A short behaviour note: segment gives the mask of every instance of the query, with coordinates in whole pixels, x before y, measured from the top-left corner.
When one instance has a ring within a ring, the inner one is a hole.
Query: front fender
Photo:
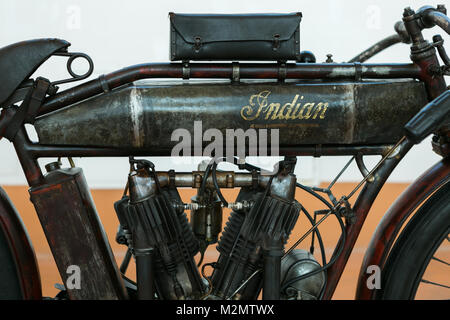
[[[377,227],[366,252],[363,261],[359,274],[356,295],[356,299],[374,299],[376,290],[370,290],[367,285],[367,280],[370,275],[367,271],[368,266],[373,265],[379,266],[382,270],[394,241],[406,220],[424,201],[429,196],[443,185],[450,180],[450,157],[440,161],[424,173],[409,186],[388,210]]]
[[[13,288],[9,287],[9,289],[18,291],[18,295],[23,299],[42,299],[42,293],[40,277],[34,250],[22,221],[17,211],[3,188],[0,187],[0,241],[1,257],[6,260],[0,261],[0,264],[10,264],[15,267],[15,275],[19,288]],[[14,279],[5,279],[10,281],[13,287]],[[0,273],[0,279],[3,277]]]

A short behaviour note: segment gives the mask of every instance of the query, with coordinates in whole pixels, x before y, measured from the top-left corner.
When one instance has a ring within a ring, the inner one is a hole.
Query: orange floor
[[[396,197],[406,188],[406,184],[392,184],[384,186],[369,215],[343,274],[334,295],[333,299],[354,299],[356,282],[363,256],[377,223]],[[53,284],[61,282],[56,266],[32,205],[29,201],[29,195],[25,186],[10,186],[5,189],[21,214],[34,246],[39,265],[44,295],[52,297],[58,293]],[[113,202],[121,198],[122,190],[91,190],[101,220],[110,241],[111,246],[118,262],[123,258],[126,249],[114,242],[118,222],[113,207]],[[336,221],[331,217],[321,225],[320,230],[325,244],[327,257],[329,257],[339,236],[339,227]],[[298,201],[302,203],[311,213],[320,208],[320,203],[299,189],[296,196]],[[305,217],[301,217],[298,222],[291,236],[288,245],[298,239],[308,227],[308,223]],[[424,285],[420,292],[422,298],[437,298],[441,294],[442,289]],[[437,264],[433,264],[430,270],[429,281],[434,277],[443,278],[449,281],[449,275]],[[348,193],[354,185],[350,183],[341,183],[332,188],[338,199],[342,195]],[[205,261],[215,260],[218,256],[214,245],[209,248],[205,257]],[[185,203],[195,194],[195,190],[189,189],[183,189],[180,193]],[[238,190],[224,190],[224,197],[234,200]],[[443,248],[441,259],[450,261],[450,246]],[[127,274],[130,278],[134,278],[134,265],[131,265]],[[310,241],[306,239],[300,247],[308,249]],[[228,217],[229,211],[225,211],[224,223]]]

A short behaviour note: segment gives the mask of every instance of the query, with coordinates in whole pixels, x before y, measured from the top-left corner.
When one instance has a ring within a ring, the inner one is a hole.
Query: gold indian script
[[[275,102],[269,103],[268,98],[271,92],[267,90],[251,96],[249,100],[249,105],[243,106],[240,113],[243,119],[249,121],[257,119],[274,120],[316,119],[325,119],[326,113],[328,107],[328,103],[320,102],[316,103],[310,102],[303,103],[302,101],[304,97],[298,94],[294,96],[293,100],[282,105],[281,103]]]

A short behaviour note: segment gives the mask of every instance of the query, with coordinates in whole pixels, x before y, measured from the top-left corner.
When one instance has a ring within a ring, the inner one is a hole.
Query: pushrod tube
[[[379,79],[402,78],[420,78],[420,68],[415,64],[383,64],[335,63],[312,64],[308,63],[289,63],[285,65],[269,63],[240,63],[239,68],[239,79],[279,79],[281,73],[285,74],[285,79],[328,79],[332,80],[345,79]],[[155,78],[183,78],[183,69],[187,67],[180,63],[162,63],[158,64],[143,64],[132,66],[113,72],[64,91],[49,98],[45,101],[38,114],[40,116],[77,102],[137,80]],[[233,75],[233,63],[193,63],[188,65],[190,78],[205,78],[230,79]],[[282,73],[280,68],[285,68]]]

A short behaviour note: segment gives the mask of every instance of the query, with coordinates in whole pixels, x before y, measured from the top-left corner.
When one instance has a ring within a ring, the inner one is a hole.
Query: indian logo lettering
[[[324,119],[328,107],[328,103],[320,102],[317,103],[313,102],[303,102],[304,96],[298,95],[300,94],[295,95],[291,102],[288,102],[284,104],[277,102],[273,102],[269,103],[269,99],[270,91],[267,90],[251,96],[248,105],[242,107],[241,112],[241,117],[245,120],[249,121],[257,119],[272,120],[294,120],[298,119],[302,120],[313,119]]]

